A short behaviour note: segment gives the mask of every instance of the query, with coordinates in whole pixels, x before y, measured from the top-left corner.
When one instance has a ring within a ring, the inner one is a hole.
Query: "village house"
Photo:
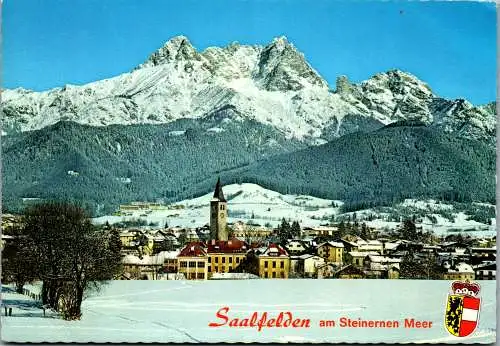
[[[140,252],[144,255],[152,255],[154,252],[155,238],[154,236],[147,233],[143,233],[142,235],[144,243],[140,244],[139,246]]]
[[[334,278],[334,274],[340,269],[337,265],[330,263],[323,263],[317,267],[317,278],[319,279],[323,279]]]
[[[182,245],[175,236],[174,234],[170,233],[166,233],[164,237],[164,241],[171,246],[171,247],[176,248]]]
[[[195,230],[200,241],[201,240],[205,241],[209,240],[210,236],[210,230],[208,226],[204,226],[202,227],[196,228],[196,230]]]
[[[227,241],[217,240],[213,239],[209,241],[207,245],[208,265],[208,272],[209,278],[215,273],[227,273],[234,270],[245,260],[248,250],[248,244],[245,242],[235,238],[233,238]]]
[[[401,259],[393,258],[377,255],[367,255],[364,260],[364,266],[367,277],[377,278],[394,279],[398,279],[399,277]]]
[[[183,274],[186,279],[191,280],[208,280],[208,257],[207,250],[204,244],[199,242],[193,242],[189,243],[182,249],[177,257],[178,261],[178,273]]]
[[[465,252],[468,246],[462,243],[453,241],[448,241],[450,242],[444,242],[440,244],[440,248],[441,247],[443,252],[451,253],[456,252]]]
[[[14,242],[15,240],[15,238],[13,236],[5,234],[2,234],[1,237],[0,249],[3,249],[5,246],[10,244]]]
[[[119,233],[120,236],[120,240],[122,244],[122,247],[126,248],[128,247],[132,247],[131,243],[132,243],[136,235],[139,231],[137,230],[124,230]]]
[[[297,257],[298,258],[297,273],[305,275],[303,277],[313,278],[317,276],[317,270],[319,266],[325,264],[325,259],[321,257],[310,254],[304,254]]]
[[[487,238],[475,239],[473,245],[474,247],[489,248],[494,247],[496,244],[496,237],[485,237]]]
[[[392,254],[399,252],[400,253],[406,253],[408,241],[404,240],[398,240],[394,241],[382,241],[383,247],[382,252],[379,254],[383,255],[387,255],[392,257]]]
[[[347,252],[357,252],[358,250],[358,244],[350,238],[344,237],[344,238],[337,240],[340,242],[344,245],[344,251]]]
[[[229,273],[213,273],[213,275],[209,278],[212,280],[241,280],[254,279],[258,279],[260,278],[256,275],[251,273],[246,273],[233,272]]]
[[[306,246],[309,248],[313,246],[313,243],[314,237],[309,236],[305,236],[300,239],[305,245]]]
[[[466,248],[462,248],[460,247],[458,248],[448,248],[448,252],[442,251],[444,252],[438,252],[437,255],[438,262],[442,263],[446,261],[450,263],[458,263],[460,262],[469,263],[471,257]]]
[[[379,253],[375,252],[366,252],[352,251],[348,253],[351,257],[351,262],[350,264],[359,268],[363,267],[366,256],[371,255],[379,255]]]
[[[366,241],[362,239],[361,239],[357,242],[358,246],[358,250],[356,251],[363,252],[376,252],[380,254],[382,254],[384,250],[384,244],[378,240],[368,240]]]
[[[287,279],[289,274],[290,262],[290,258],[288,254],[284,248],[280,245],[272,243],[266,248],[261,248],[256,250],[257,257],[258,261],[258,271],[259,277],[264,278],[278,278]]]
[[[193,229],[187,229],[185,230],[186,240],[189,242],[195,242],[199,241],[199,237],[197,231]]]
[[[302,254],[309,249],[309,247],[304,241],[297,239],[293,239],[295,240],[289,240],[286,245],[286,249],[291,256],[296,255],[300,255]]]
[[[173,260],[177,261],[178,252],[176,251],[171,252],[165,251],[154,255],[145,255],[141,257],[133,255],[126,255],[122,258],[123,268],[123,274],[125,278],[132,279],[155,280],[159,280],[159,276],[163,271],[163,269],[167,260]]]
[[[492,246],[494,247],[473,247],[469,249],[470,256],[470,260],[472,264],[478,264],[485,261],[495,261],[496,259],[496,246]]]
[[[362,279],[366,277],[365,273],[359,268],[351,264],[349,264],[337,270],[333,275],[334,278],[341,279]]]
[[[165,234],[163,231],[159,230],[154,230],[156,231],[150,231],[149,234],[152,237],[153,241],[153,251],[156,252],[156,249],[162,247],[165,241]]]
[[[326,262],[342,264],[343,260],[343,256],[344,246],[342,242],[336,242],[330,241],[318,245],[317,250],[317,254],[323,258],[324,258]]]
[[[293,278],[299,276],[300,278],[302,274],[299,271],[299,266],[300,256],[298,255],[293,255],[295,256],[290,256],[290,260],[289,277]]]
[[[119,210],[124,213],[136,211],[161,210],[167,209],[168,208],[160,203],[150,202],[131,202],[130,204],[122,205],[119,206]]]
[[[263,239],[269,236],[273,231],[272,229],[261,226],[249,225],[241,221],[236,221],[232,226],[233,236],[240,239],[247,241],[251,241],[256,240]]]
[[[441,249],[441,247],[437,245],[425,244],[424,243],[421,251],[429,256],[437,256],[437,255]]]
[[[331,237],[338,233],[338,227],[334,226],[319,226],[315,227],[307,227],[303,228],[302,233],[305,236],[329,236]]]
[[[475,280],[496,280],[496,261],[492,261],[488,262],[484,262],[478,265],[474,266],[473,265],[473,269],[475,274]]]
[[[447,270],[443,275],[443,280],[474,280],[475,276],[475,273],[471,265],[463,262],[461,262],[453,266],[449,265],[444,265]]]

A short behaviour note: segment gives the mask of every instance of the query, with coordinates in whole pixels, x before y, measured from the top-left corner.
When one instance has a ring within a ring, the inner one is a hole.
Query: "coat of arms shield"
[[[479,320],[480,298],[475,296],[479,293],[479,286],[477,283],[461,282],[454,282],[452,285],[453,294],[449,294],[448,297],[446,307],[444,324],[449,333],[458,337],[465,337],[471,335],[476,328]]]

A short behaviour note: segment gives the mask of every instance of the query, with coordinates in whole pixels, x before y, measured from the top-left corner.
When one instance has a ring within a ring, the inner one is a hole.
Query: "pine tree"
[[[292,238],[299,238],[301,234],[301,228],[298,222],[297,221],[293,221],[290,231]]]
[[[283,217],[281,224],[278,228],[278,235],[281,244],[285,244],[290,237],[291,235],[291,227],[288,221],[284,218]]]
[[[361,226],[361,228],[360,237],[364,239],[368,239],[369,234],[368,229],[366,223],[363,222]]]
[[[419,235],[414,221],[407,219],[405,220],[404,220],[402,225],[399,231],[401,237],[406,240],[414,241],[419,240]]]
[[[122,241],[121,243],[120,234],[118,230],[119,229],[113,229],[110,231],[109,240],[109,250],[113,256],[116,256],[121,259]]]
[[[345,224],[343,220],[339,223],[338,227],[339,235],[340,238],[344,237],[347,233],[346,225]]]

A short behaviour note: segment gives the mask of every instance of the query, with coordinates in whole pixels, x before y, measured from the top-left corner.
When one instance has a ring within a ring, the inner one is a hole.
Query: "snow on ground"
[[[16,308],[11,317],[2,316],[2,340],[13,342],[223,342],[409,342],[491,343],[495,341],[496,312],[495,281],[480,281],[482,302],[478,328],[471,337],[461,338],[450,336],[443,326],[445,304],[451,281],[373,280],[247,280],[173,281],[112,281],[98,293],[84,301],[82,320],[69,322],[51,317],[42,317],[34,306],[30,315]],[[229,316],[233,318],[245,318],[254,312],[268,312],[270,318],[281,312],[289,311],[297,318],[310,318],[311,328],[265,328],[260,332],[255,328],[208,327],[209,322],[221,322],[215,316],[216,311],[225,306],[229,307]],[[398,320],[403,326],[405,318],[432,321],[432,327],[428,329],[410,329],[402,327],[393,329],[340,328],[338,324],[341,317],[381,320]],[[14,297],[13,293],[3,293],[4,303],[13,304],[12,300],[27,300],[24,296]],[[331,328],[318,327],[320,319],[336,320],[337,327]]]
[[[424,231],[431,231],[439,235],[445,235],[450,233],[461,232],[480,237],[496,235],[496,218],[491,218],[491,225],[484,224],[473,220],[468,220],[469,216],[463,212],[459,212],[455,211],[453,205],[440,202],[433,200],[422,200],[406,199],[405,201],[396,205],[396,208],[384,208],[387,209],[403,209],[415,210],[426,213],[427,217],[424,217],[423,221],[416,225],[422,227]],[[355,212],[358,218],[365,216],[365,219],[369,215],[375,215],[375,219],[371,221],[364,221],[370,227],[374,227],[378,229],[394,229],[400,226],[401,222],[387,221],[383,220],[390,215],[388,212],[381,212],[371,209],[367,209],[354,212],[346,213],[351,215]],[[428,211],[446,211],[453,214],[455,220],[451,221],[437,213],[433,213]],[[485,203],[474,203],[479,206],[490,207],[495,207],[494,205]],[[437,222],[433,223],[429,217],[434,217]]]
[[[438,201],[432,199],[426,200],[405,199],[400,205],[406,207],[412,207],[424,210],[428,209],[439,210],[453,210],[453,206],[448,204],[438,202]]]
[[[327,218],[334,214],[338,214],[342,201],[333,201],[309,196],[283,195],[277,192],[265,189],[255,184],[234,184],[223,187],[224,195],[228,200],[229,222],[242,221],[246,222],[250,220],[261,225],[268,223],[276,227],[283,218],[299,221],[304,226],[318,226],[328,221]],[[209,223],[210,214],[209,207],[213,192],[193,199],[177,202],[173,206],[182,206],[182,209],[156,210],[145,216],[141,217],[142,211],[133,212],[130,216],[106,216],[94,219],[95,223],[100,224],[107,222],[114,223],[124,220],[130,220],[140,218],[146,219],[148,223],[155,222],[162,226],[167,222],[169,226],[194,227],[199,227]],[[335,202],[337,207],[332,207],[332,202]]]
[[[314,227],[328,223],[333,215],[339,215],[343,201],[335,201],[302,195],[284,195],[255,184],[246,183],[223,186],[224,195],[228,200],[229,222],[241,221],[246,222],[250,220],[261,225],[269,224],[274,227],[278,225],[283,218],[293,221],[297,220],[304,227]],[[156,223],[162,228],[167,222],[169,226],[191,227],[189,228],[200,227],[209,223],[210,213],[209,209],[212,193],[198,197],[174,203],[177,208],[172,208],[164,210],[154,210],[147,215],[142,211],[131,212],[129,216],[105,216],[94,219],[94,223],[101,224],[107,222],[113,223],[141,218],[150,223]],[[468,216],[462,212],[457,212],[453,223],[439,214],[432,214],[438,222],[434,224],[426,217],[421,225],[426,232],[431,230],[437,234],[446,234],[452,231],[457,231],[469,232],[476,236],[491,236],[496,234],[496,222],[492,218],[492,225],[486,225],[473,220],[467,220]],[[453,213],[453,206],[432,200],[416,200],[408,199],[398,205],[397,208],[414,208],[423,212],[445,210]],[[386,212],[379,212],[372,209],[367,209],[345,214],[357,214],[358,221],[363,215],[366,220],[369,214],[377,216],[371,221],[363,221],[370,227],[395,229],[400,226],[401,222],[386,221],[382,219],[390,215]]]

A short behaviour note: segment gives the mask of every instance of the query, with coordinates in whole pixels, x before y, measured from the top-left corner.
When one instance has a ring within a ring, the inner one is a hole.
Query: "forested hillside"
[[[281,155],[252,166],[236,176],[227,175],[226,179],[236,183],[241,181],[255,183],[267,188],[284,193],[310,194],[320,197],[345,200],[352,208],[387,204],[407,198],[435,198],[458,202],[477,201],[495,202],[495,170],[496,154],[494,149],[486,142],[463,138],[415,123],[396,123],[370,133],[357,133],[348,135],[321,146],[308,148],[294,153]]]
[[[346,208],[357,208],[388,204],[407,198],[435,198],[457,202],[480,201],[495,202],[495,152],[488,143],[445,133],[418,123],[396,123],[375,131],[350,134],[323,145],[306,148],[304,143],[287,139],[273,128],[250,121],[231,121],[213,118],[202,122],[184,119],[170,124],[94,127],[68,122],[62,122],[46,128],[13,136],[3,136],[3,197],[5,210],[16,211],[23,207],[22,198],[62,199],[80,202],[97,214],[110,213],[121,203],[137,200],[156,200],[173,201],[201,195],[210,191],[217,176],[221,176],[224,183],[255,183],[278,192],[304,194],[347,201]]]
[[[68,122],[62,122],[36,131],[21,133],[15,136],[4,136],[2,144],[3,158],[3,205],[5,210],[16,211],[23,207],[21,198],[63,199],[80,202],[97,214],[113,211],[118,204],[135,200],[173,199],[191,197],[199,193],[200,185],[209,190],[220,172],[238,167],[243,167],[267,156],[299,149],[306,145],[287,139],[273,128],[250,121],[231,121],[216,119],[201,121],[183,119],[169,124],[95,127]]]

